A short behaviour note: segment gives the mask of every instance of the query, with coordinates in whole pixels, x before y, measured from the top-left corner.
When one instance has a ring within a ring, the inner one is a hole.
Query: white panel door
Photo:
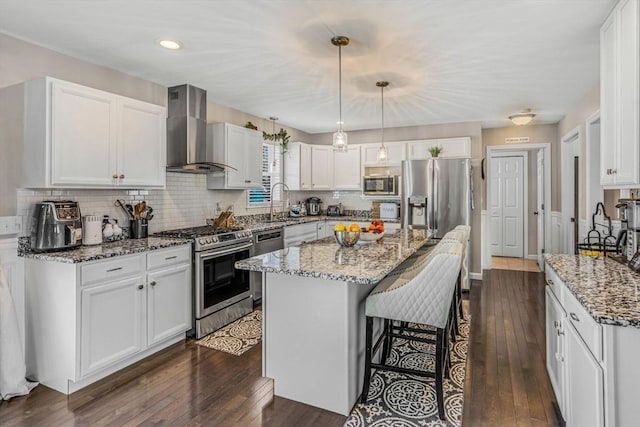
[[[503,163],[502,188],[502,211],[503,241],[503,255],[513,257],[524,257],[523,230],[524,204],[523,183],[524,176],[523,171],[523,157],[506,157],[501,159]]]
[[[524,164],[522,156],[514,157],[499,157],[491,159],[491,183],[492,187],[490,205],[491,254],[497,256],[524,257],[524,236],[523,232],[524,204],[523,183],[524,175],[523,170]]]
[[[545,222],[544,189],[545,191],[544,182],[544,152],[541,148],[537,153],[537,167],[536,171],[537,175],[537,201],[536,205],[537,219],[537,262],[540,269],[544,271],[544,263],[543,256],[545,245],[544,237],[545,233]]]

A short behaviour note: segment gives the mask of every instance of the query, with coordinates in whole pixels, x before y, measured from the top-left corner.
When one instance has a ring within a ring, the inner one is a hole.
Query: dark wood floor
[[[239,357],[198,346],[190,341],[176,345],[68,397],[40,385],[28,396],[0,403],[0,426],[98,426],[102,425],[241,426],[342,426],[346,417],[273,396],[271,380],[261,377],[261,347],[257,346]],[[474,282],[469,296],[472,319],[468,372],[465,386],[463,426],[560,425],[553,404],[552,392],[544,366],[544,286],[542,274],[499,270],[485,273],[483,283]]]

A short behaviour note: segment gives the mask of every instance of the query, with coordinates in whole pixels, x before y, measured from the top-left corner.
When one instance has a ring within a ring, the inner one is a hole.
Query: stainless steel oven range
[[[251,291],[250,275],[248,271],[234,269],[235,262],[252,256],[253,239],[251,231],[243,230],[239,228],[216,228],[208,226],[187,229],[173,230],[161,232],[156,235],[168,237],[194,238],[194,254],[193,265],[194,269],[193,306],[194,319],[190,335],[200,338],[251,312],[253,308],[253,303]]]

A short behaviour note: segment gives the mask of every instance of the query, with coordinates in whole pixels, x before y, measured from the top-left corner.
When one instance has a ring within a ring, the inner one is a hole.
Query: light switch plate
[[[0,235],[6,235],[17,234],[22,231],[22,216],[5,216],[0,218]]]

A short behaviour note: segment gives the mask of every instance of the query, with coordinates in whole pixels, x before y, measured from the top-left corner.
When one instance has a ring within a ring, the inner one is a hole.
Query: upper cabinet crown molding
[[[225,164],[231,167],[223,172],[207,175],[207,189],[241,189],[258,188],[262,186],[262,150],[263,138],[262,133],[254,130],[228,123],[208,124],[207,139],[207,159],[213,162]]]
[[[637,0],[620,0],[600,29],[601,99],[601,174],[601,184],[607,188],[634,188],[640,185],[640,116],[639,111],[640,89],[640,67],[639,63],[640,35],[640,10]]]
[[[156,105],[50,77],[46,77],[24,83],[25,103],[23,122],[24,130],[23,175],[23,187],[30,188],[125,188],[164,187],[166,175],[166,110],[164,106]]]

